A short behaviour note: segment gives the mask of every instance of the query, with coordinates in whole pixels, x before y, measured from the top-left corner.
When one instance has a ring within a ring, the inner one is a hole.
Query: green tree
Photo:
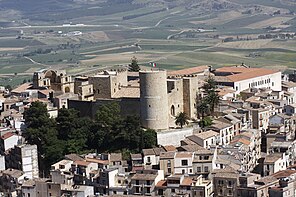
[[[209,110],[210,108],[210,113],[213,114],[216,106],[219,104],[220,100],[220,98],[218,94],[215,90],[211,90],[205,98],[206,102],[208,103],[210,107]]]
[[[215,79],[211,76],[209,76],[206,80],[202,87],[206,95],[202,100],[201,104],[203,101],[209,105],[209,111],[212,115],[214,112],[215,107],[219,104],[220,98],[217,92],[217,88]]]
[[[129,66],[128,70],[131,72],[139,72],[140,68],[138,64],[138,61],[136,57],[134,56],[131,60],[131,64],[129,64]]]
[[[201,100],[201,101],[202,102],[198,103],[197,108],[197,113],[199,117],[201,117],[202,120],[204,118],[207,113],[208,115],[209,109],[209,105],[205,100]]]
[[[51,164],[57,161],[64,153],[64,143],[60,142],[57,137],[57,133],[56,124],[55,120],[50,118],[47,109],[46,105],[40,102],[33,102],[30,108],[25,110],[24,115],[25,123],[27,127],[26,131],[23,134],[29,144],[36,144],[38,149],[40,165],[40,171],[43,171],[47,173],[49,169]]]
[[[97,119],[96,120],[100,127],[104,127],[111,128],[112,126],[116,126],[122,119],[120,113],[120,107],[118,103],[117,102],[113,102],[111,103],[105,104],[100,106],[98,110],[96,115]]]
[[[208,93],[213,90],[216,90],[216,82],[213,76],[209,76],[205,81],[205,82],[202,87],[202,89],[206,92],[204,93]]]
[[[79,117],[79,112],[73,109],[70,109],[63,108],[59,109],[57,118],[56,119],[57,124],[58,134],[59,139],[65,140],[69,138],[69,136],[73,130],[76,122]]]
[[[184,125],[188,125],[189,123],[189,118],[185,112],[180,112],[175,118],[175,124],[180,126],[182,129]]]
[[[30,107],[30,108],[24,111],[24,115],[25,123],[28,128],[32,128],[36,129],[40,128],[44,126],[48,127],[52,127],[54,124],[54,120],[50,118],[50,117],[47,111],[47,106],[41,102],[37,101],[38,102],[33,102]]]
[[[151,148],[156,146],[157,144],[157,135],[155,131],[156,130],[151,129],[143,130],[142,128],[142,137],[141,142],[143,142],[143,143],[140,148],[140,150],[147,148]]]
[[[200,127],[205,128],[203,127],[207,127],[211,125],[212,125],[212,121],[211,117],[208,116],[204,118],[199,122]]]

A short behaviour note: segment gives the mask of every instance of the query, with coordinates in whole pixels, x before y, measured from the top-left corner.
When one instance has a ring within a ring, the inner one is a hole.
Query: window
[[[171,192],[174,193],[175,193],[175,189],[171,189]]]
[[[205,166],[204,169],[205,172],[208,172],[208,166]]]
[[[158,191],[158,195],[163,195],[163,189],[159,189]]]
[[[171,167],[171,161],[169,159],[167,162],[167,167]]]
[[[146,189],[147,192],[145,193],[150,193],[150,188],[149,187],[147,188]]]
[[[183,174],[185,174],[185,170],[183,168],[182,173]]]
[[[224,184],[223,180],[218,180],[218,185],[223,185]]]
[[[188,166],[188,160],[181,160],[182,167],[183,166]]]
[[[169,168],[167,169],[168,173],[171,173],[171,168]]]
[[[150,180],[147,180],[146,183],[146,185],[151,185]]]
[[[232,187],[232,181],[228,181],[228,187]]]
[[[229,190],[228,191],[228,195],[231,196],[233,195],[233,193],[231,189]]]
[[[189,172],[192,173],[192,169],[190,169]]]
[[[151,158],[149,157],[147,157],[147,162],[150,163],[151,163]]]
[[[175,108],[173,104],[171,107],[171,115],[174,116],[175,116]]]
[[[48,189],[51,189],[51,185],[48,185]]]
[[[136,185],[139,185],[139,180],[136,180]]]
[[[272,86],[274,86],[274,82],[272,82]]]
[[[197,167],[197,172],[201,172],[201,167]]]
[[[118,184],[121,184],[121,180],[118,180]]]

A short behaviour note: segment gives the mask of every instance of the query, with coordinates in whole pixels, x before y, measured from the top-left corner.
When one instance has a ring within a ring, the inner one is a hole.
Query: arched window
[[[171,107],[171,115],[174,116],[175,116],[175,108],[173,104]]]
[[[65,87],[65,93],[66,93],[70,92],[70,88],[69,87]]]

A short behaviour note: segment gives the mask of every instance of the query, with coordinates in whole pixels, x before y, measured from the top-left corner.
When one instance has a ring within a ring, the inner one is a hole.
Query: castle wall
[[[152,71],[140,71],[140,93],[141,119],[141,123],[143,127],[148,128],[159,130],[160,129],[168,129],[169,124],[168,115],[168,106],[167,83],[167,76],[166,71],[156,70]]]
[[[196,97],[198,89],[198,78],[196,77],[184,77],[183,80],[183,96],[184,108],[184,112],[191,118],[196,118]]]
[[[175,127],[175,117],[181,112],[183,112],[183,82],[181,78],[179,79],[170,79],[167,81],[168,89],[168,106],[169,114],[168,112],[169,122],[169,126],[171,127]]]
[[[106,104],[114,102],[118,102],[119,106],[120,104],[121,114],[123,116],[133,115],[136,116],[140,116],[140,99],[136,98],[129,98],[127,99],[124,98],[120,99],[104,99],[93,101],[88,101],[72,100],[68,100],[68,106],[69,110],[71,108],[76,110],[80,112],[80,116],[83,117],[88,117],[92,119],[96,119],[96,114],[100,106]]]
[[[185,139],[186,137],[194,134],[197,128],[191,127],[188,128],[179,129],[169,130],[165,131],[157,132],[157,144],[160,145],[164,146],[169,145],[177,146],[181,146],[181,145],[180,141]]]

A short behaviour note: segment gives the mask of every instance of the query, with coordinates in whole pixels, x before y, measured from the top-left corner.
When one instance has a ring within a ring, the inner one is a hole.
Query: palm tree
[[[206,115],[208,114],[209,110],[209,105],[205,100],[204,98],[197,106],[197,108],[196,108],[198,116],[201,117],[202,120],[205,116]]]
[[[206,103],[210,104],[209,105],[209,109],[211,114],[215,113],[214,112],[215,107],[219,104],[220,100],[220,98],[218,94],[215,90],[210,90],[212,91],[209,91],[207,96],[205,97]]]
[[[205,92],[208,93],[211,91],[216,89],[216,83],[215,79],[211,76],[210,76],[204,81],[207,82],[203,84],[202,89],[204,89]]]
[[[176,125],[180,125],[180,126],[182,129],[185,124],[188,125],[189,123],[189,118],[185,112],[180,112],[175,118],[175,123]]]

